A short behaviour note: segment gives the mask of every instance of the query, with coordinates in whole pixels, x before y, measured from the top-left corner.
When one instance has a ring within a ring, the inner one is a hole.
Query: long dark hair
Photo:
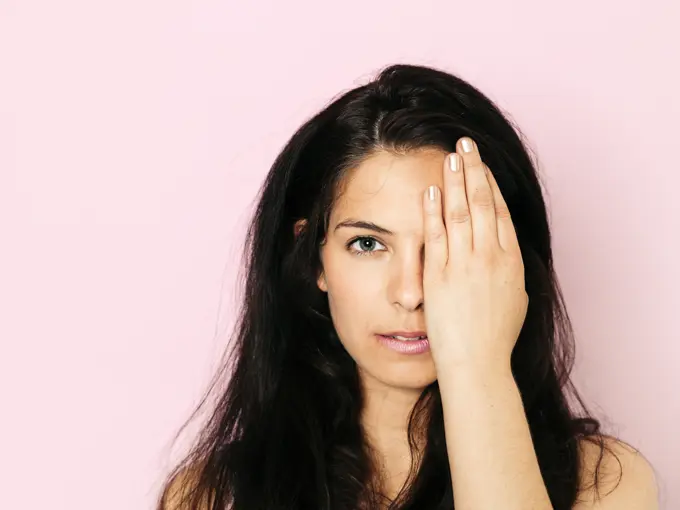
[[[336,98],[297,130],[275,160],[263,185],[245,245],[243,299],[230,347],[207,395],[217,393],[211,413],[189,453],[167,478],[157,508],[164,510],[169,499],[185,501],[173,508],[263,510],[379,508],[381,492],[373,490],[378,473],[359,421],[363,401],[355,362],[342,346],[332,324],[326,295],[317,288],[316,279],[320,271],[319,246],[324,239],[333,198],[346,172],[380,149],[400,154],[427,147],[452,152],[459,137],[471,136],[495,177],[511,211],[523,255],[529,309],[511,359],[512,370],[521,393],[542,475],[555,510],[571,509],[579,492],[580,458],[579,441],[585,439],[599,445],[601,454],[608,448],[598,420],[592,417],[569,378],[574,358],[573,332],[553,265],[549,221],[538,172],[520,131],[490,99],[465,81],[441,70],[416,65],[393,65],[383,69],[375,79]],[[412,466],[409,482],[390,508],[406,509],[452,509],[454,502],[439,389],[436,381],[424,389],[409,419],[409,441],[415,453],[415,425],[423,423],[428,437],[418,469]],[[293,228],[299,219],[306,219],[305,228],[296,236]],[[229,380],[219,384],[229,371]]]

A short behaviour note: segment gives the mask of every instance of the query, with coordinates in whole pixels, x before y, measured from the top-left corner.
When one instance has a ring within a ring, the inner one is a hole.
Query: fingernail
[[[428,197],[430,201],[434,201],[435,200],[436,192],[436,187],[432,185],[428,187]]]
[[[461,141],[461,145],[464,152],[468,153],[473,151],[474,145],[471,139],[469,138],[463,138]]]
[[[456,172],[459,170],[459,163],[458,158],[456,153],[452,153],[450,154],[449,155],[449,164],[451,171]]]

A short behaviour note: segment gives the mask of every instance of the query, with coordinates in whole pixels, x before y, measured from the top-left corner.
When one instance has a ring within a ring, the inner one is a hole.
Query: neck
[[[380,479],[381,491],[391,499],[395,497],[406,481],[412,461],[412,456],[408,439],[408,423],[410,414],[422,392],[422,388],[416,389],[390,387],[367,378],[364,382],[364,408],[362,409],[361,422],[367,440],[372,450]],[[426,428],[414,421],[416,443],[421,451],[424,449]]]

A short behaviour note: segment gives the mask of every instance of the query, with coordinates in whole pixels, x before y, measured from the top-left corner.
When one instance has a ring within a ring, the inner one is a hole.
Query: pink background
[[[677,433],[680,410],[680,336],[677,325],[680,247],[679,166],[677,161],[680,76],[678,69],[680,8],[678,1],[493,1],[276,2],[0,0],[0,294],[0,433],[2,505],[6,509],[97,510],[150,509],[164,474],[182,450],[182,441],[171,451],[169,441],[201,395],[223,347],[235,304],[232,295],[242,235],[256,190],[280,148],[298,125],[341,91],[368,80],[380,67],[397,62],[429,64],[454,72],[475,84],[512,114],[534,145],[549,187],[556,263],[578,338],[576,381],[609,430],[641,448],[659,472],[664,508],[680,508],[680,442]]]

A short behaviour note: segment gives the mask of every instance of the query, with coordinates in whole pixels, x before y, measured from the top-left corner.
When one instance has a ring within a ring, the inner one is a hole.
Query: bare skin
[[[455,344],[456,349],[433,349],[440,361],[428,353],[407,356],[389,350],[377,340],[376,334],[399,330],[426,330],[423,289],[426,227],[424,192],[431,184],[452,193],[461,174],[444,174],[446,153],[436,150],[424,150],[401,156],[379,151],[351,173],[331,214],[328,238],[321,251],[323,271],[318,280],[319,288],[327,293],[335,328],[348,353],[356,360],[364,389],[366,403],[361,420],[370,442],[376,451],[386,478],[384,494],[394,499],[406,480],[410,459],[406,425],[408,414],[423,388],[436,379],[440,381],[450,462],[459,467],[453,481],[457,507],[476,508],[530,508],[550,510],[531,450],[525,419],[513,381],[500,372],[480,379],[475,367],[480,363],[465,365],[467,352],[478,356],[495,352],[490,343],[485,349],[460,349],[463,340]],[[582,491],[573,510],[655,510],[658,506],[654,471],[644,458],[612,438],[608,445],[615,450],[617,458],[605,453],[601,467],[599,492],[604,497],[597,503],[593,478],[600,450],[588,442],[582,442]],[[347,220],[358,220],[378,225],[378,230],[370,225],[337,227]],[[445,379],[437,376],[437,366],[456,366]],[[440,347],[457,333],[454,327],[438,339]],[[477,454],[490,448],[494,453],[494,465],[488,464],[489,456]],[[441,293],[442,299],[462,296],[450,290]],[[167,508],[180,508],[175,505],[172,490]],[[188,473],[177,485],[192,483]],[[509,240],[507,228],[498,240]],[[469,415],[474,417],[474,429],[469,426]],[[491,336],[481,339],[489,342],[499,339]],[[508,466],[504,471],[496,469],[497,465]],[[507,337],[505,347],[514,339]],[[486,313],[482,306],[477,311]]]
[[[348,176],[332,212],[326,242],[320,251],[324,271],[318,279],[319,288],[327,293],[333,321],[342,343],[357,363],[364,388],[366,403],[361,422],[383,465],[387,480],[384,493],[392,499],[405,484],[410,458],[406,429],[407,416],[424,387],[439,378],[445,414],[446,434],[456,500],[462,507],[550,508],[546,489],[542,482],[517,388],[509,372],[509,358],[526,310],[521,258],[510,217],[493,175],[486,173],[474,143],[470,153],[457,143],[459,172],[450,172],[447,154],[433,148],[399,156],[380,151],[365,161]],[[656,508],[654,473],[645,459],[612,440],[612,445],[627,471],[615,491],[605,484],[599,490],[617,492],[597,507],[591,490],[584,493],[577,508],[623,509],[638,510]],[[375,335],[397,330],[427,331],[433,354],[405,355],[388,350]],[[586,443],[583,448],[584,474],[592,473],[600,452]],[[610,474],[617,472],[618,461],[606,453],[602,468]],[[424,280],[429,292],[429,324],[424,314]],[[494,465],[487,456],[476,454],[490,447],[496,452]],[[475,324],[487,324],[483,337],[474,336]],[[473,426],[462,415],[472,412],[477,423]],[[461,221],[464,205],[472,221]],[[485,203],[493,194],[496,210]],[[592,479],[583,479],[582,486],[590,487]],[[436,186],[436,193],[424,193],[432,185]],[[477,251],[470,251],[473,234]],[[454,319],[447,310],[460,312]]]
[[[405,482],[410,462],[409,447],[406,432],[408,415],[424,387],[436,380],[436,371],[431,355],[405,356],[388,350],[377,341],[376,334],[399,330],[426,330],[423,309],[422,265],[423,229],[422,192],[432,183],[443,184],[441,168],[446,154],[434,149],[399,156],[384,152],[377,153],[350,174],[330,216],[328,235],[321,253],[324,272],[319,279],[319,287],[327,292],[335,326],[345,347],[357,362],[364,386],[366,403],[362,419],[370,441],[383,460],[388,481],[386,492],[393,498]],[[371,222],[392,232],[388,234],[354,226],[335,228],[342,222],[353,219]],[[352,240],[363,235],[363,240]]]

